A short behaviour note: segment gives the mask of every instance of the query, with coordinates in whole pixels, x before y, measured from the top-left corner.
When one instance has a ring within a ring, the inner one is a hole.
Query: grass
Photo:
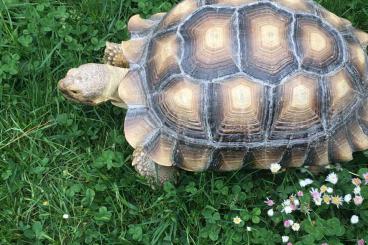
[[[150,1],[146,0],[96,1],[91,0],[71,1],[32,1],[0,0],[0,214],[0,244],[269,244],[280,243],[282,216],[268,217],[263,202],[267,196],[277,196],[284,199],[290,194],[298,190],[298,180],[309,175],[293,169],[277,176],[257,171],[241,171],[234,173],[183,173],[177,186],[166,184],[163,189],[152,190],[146,180],[136,174],[130,165],[132,150],[123,137],[122,126],[125,111],[108,104],[95,108],[67,102],[56,89],[57,82],[69,68],[88,62],[101,62],[105,41],[109,40],[117,42],[128,39],[126,23],[130,16],[137,13],[147,16],[153,13],[169,10],[176,1],[160,0]],[[325,240],[332,244],[353,244],[359,238],[368,239],[367,229],[368,221],[365,205],[360,208],[351,207],[344,209],[325,208],[303,216],[305,220],[329,219],[336,216],[341,223],[335,226],[346,230],[343,235],[323,233],[322,238],[310,240],[306,223],[300,233],[285,232],[295,241],[304,241],[299,244],[316,244]],[[368,2],[364,0],[322,0],[322,5],[339,15],[349,19],[358,27],[368,32]],[[350,172],[356,173],[366,165],[368,158],[362,153],[357,153],[352,163],[346,165],[346,169],[341,173],[342,179]],[[363,221],[353,229],[346,223],[353,212],[359,212]],[[242,217],[242,224],[234,227],[232,219],[236,214]],[[247,232],[245,226],[253,227],[253,232]],[[315,182],[321,181],[323,177],[316,177]],[[70,215],[68,219],[62,217],[66,214]]]

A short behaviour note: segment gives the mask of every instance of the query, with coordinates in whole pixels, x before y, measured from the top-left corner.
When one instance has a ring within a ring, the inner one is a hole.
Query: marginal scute
[[[359,73],[360,77],[364,80],[366,80],[368,74],[367,73],[367,65],[366,54],[365,52],[359,44],[355,43],[349,43],[349,48],[350,60],[353,64]]]
[[[221,149],[223,150],[219,150],[219,155],[218,153],[219,161],[219,171],[231,171],[241,169],[243,165],[245,156],[247,151],[246,149]]]
[[[329,114],[328,114],[330,122],[337,122],[336,117],[343,113],[347,113],[351,111],[352,107],[356,102],[358,98],[358,94],[355,90],[354,86],[352,82],[352,78],[349,73],[346,69],[342,69],[337,73],[329,77],[328,78],[327,85],[330,92],[330,97]]]
[[[295,35],[298,55],[302,58],[302,67],[306,70],[315,72],[321,74],[327,73],[337,68],[343,61],[343,50],[340,38],[339,38],[337,33],[319,20],[315,18],[301,15],[297,15],[296,24],[295,26],[296,30]]]
[[[164,30],[169,28],[178,24],[186,18],[196,10],[199,6],[199,1],[195,0],[184,0],[171,10],[163,20],[160,25],[160,30]]]
[[[343,18],[342,18],[327,10],[321,6],[320,5],[317,11],[317,12],[320,17],[326,21],[335,28],[339,30],[339,31],[343,31],[347,29],[351,26],[351,22]]]
[[[175,142],[170,138],[166,136],[161,133],[153,143],[152,141],[153,146],[151,146],[149,150],[147,150],[149,157],[155,162],[163,166],[171,166],[173,165],[173,161],[172,157],[174,149]]]
[[[209,168],[210,158],[213,151],[211,148],[203,146],[192,144],[178,143],[175,150],[174,157],[175,162],[177,166],[185,170],[190,171],[199,172],[207,170]]]
[[[291,167],[296,168],[303,166],[305,161],[306,155],[306,150],[308,146],[307,144],[302,144],[304,145],[293,145],[291,148],[290,152],[291,152],[289,161],[287,167]]]
[[[278,102],[276,108],[274,108],[274,118],[271,133],[271,138],[291,138],[293,139],[309,137],[319,132],[323,129],[321,122],[320,90],[318,83],[318,78],[313,76],[301,73],[294,76],[288,79],[282,84],[278,86],[275,97]]]
[[[332,162],[347,162],[353,159],[352,155],[353,151],[351,146],[349,142],[348,135],[346,131],[346,128],[347,127],[343,126],[336,130],[336,131],[333,136],[330,140],[329,144],[330,154]]]
[[[205,127],[202,97],[203,93],[203,86],[184,77],[178,77],[171,80],[166,87],[164,87],[162,92],[155,97],[155,104],[157,104],[159,116],[166,126],[178,133],[197,138],[206,138],[206,131]]]
[[[359,123],[355,120],[354,120],[346,127],[348,128],[350,135],[350,137],[354,152],[355,151],[362,151],[368,149],[368,137],[364,132]]]
[[[165,12],[159,12],[161,13],[157,13],[153,15],[149,18],[151,21],[155,21],[157,22],[162,20],[163,18],[167,13]]]
[[[266,103],[265,87],[262,85],[244,77],[235,77],[230,79],[226,80],[221,83],[213,85],[213,96],[210,96],[211,120],[215,126],[213,129],[214,139],[220,142],[254,142],[263,138],[263,123],[265,115],[265,110],[264,106]]]
[[[303,0],[271,0],[274,2],[281,5],[281,6],[286,8],[289,10],[299,12],[314,13],[314,9],[312,5],[307,1]]]
[[[141,38],[139,39],[130,39],[132,40],[122,42],[122,50],[125,57],[129,62],[135,64],[139,62],[139,61],[142,57],[144,51],[145,45],[147,41],[145,38]]]
[[[180,70],[178,62],[179,56],[179,44],[177,36],[175,32],[169,32],[155,37],[150,45],[147,63],[148,71],[148,81],[151,86],[154,87],[158,85],[170,76],[174,74],[180,73]]]
[[[149,137],[157,130],[158,126],[155,122],[157,121],[150,115],[148,110],[145,109],[141,110],[135,110],[129,109],[125,119],[124,127],[125,137],[129,144],[134,148],[142,146]]]
[[[291,46],[291,27],[292,17],[289,13],[276,9],[272,5],[266,4],[259,4],[250,7],[244,8],[239,11],[239,22],[241,50],[242,63],[242,67],[245,72],[260,80],[276,83],[298,67],[297,61]]]
[[[318,140],[314,142],[311,143],[310,149],[307,161],[309,161],[307,165],[314,166],[324,166],[328,165],[329,161],[329,147],[328,140],[324,137],[323,137]]]
[[[367,49],[368,43],[368,33],[362,31],[357,29],[355,29],[353,33],[355,34],[356,38],[357,38],[364,49]]]
[[[278,163],[280,164],[283,157],[286,151],[286,144],[285,146],[275,147],[271,145],[267,145],[262,147],[250,149],[246,157],[250,162],[252,167],[258,169],[270,169],[271,165],[271,164]]]
[[[207,4],[215,4],[221,6],[232,6],[236,7],[241,6],[247,4],[256,3],[259,1],[257,0],[207,0]]]
[[[143,88],[141,75],[140,75],[139,71],[133,70],[129,71],[120,84],[118,89],[119,97],[129,106],[127,107],[138,106],[146,106],[147,104],[146,99],[146,95]]]
[[[151,30],[156,24],[156,22],[154,21],[141,18],[138,14],[131,17],[128,23],[128,28],[129,32],[134,33],[141,34],[139,33],[144,33]]]
[[[184,40],[184,52],[182,61],[182,67],[185,72],[196,78],[209,80],[228,75],[234,74],[239,70],[234,62],[235,59],[234,54],[237,50],[236,33],[232,24],[233,22],[233,10],[225,8],[220,11],[218,9],[210,8],[205,8],[197,13],[181,27],[180,32]]]

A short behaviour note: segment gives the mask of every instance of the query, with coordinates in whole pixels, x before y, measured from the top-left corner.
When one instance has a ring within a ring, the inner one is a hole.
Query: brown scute
[[[350,43],[349,46],[350,60],[359,73],[359,74],[363,80],[367,82],[367,65],[366,54],[364,50],[358,43]]]
[[[353,150],[354,151],[362,151],[368,149],[368,137],[363,130],[357,120],[352,120],[354,121],[350,122],[348,126],[347,125],[348,132],[350,135],[350,139],[352,144]]]
[[[283,84],[279,85],[275,96],[278,102],[276,105],[271,133],[271,137],[280,137],[303,138],[308,131],[309,136],[314,133],[318,133],[322,129],[321,118],[321,106],[318,81],[318,78],[313,76],[301,73],[294,76],[285,81]]]
[[[298,67],[296,58],[292,50],[291,44],[291,27],[292,17],[289,13],[276,9],[272,5],[264,4],[260,4],[251,7],[242,9],[239,13],[239,22],[241,50],[242,66],[245,72],[258,79],[265,81],[269,80],[274,83],[278,82],[284,77],[293,71]]]
[[[249,160],[244,163],[247,164],[251,164],[252,167],[258,169],[270,169],[272,163],[277,163],[281,164],[281,162],[286,151],[286,145],[284,146],[278,147],[274,147],[270,145],[267,146],[265,146],[257,148],[249,149],[246,159]]]
[[[296,145],[291,148],[291,153],[289,161],[287,167],[297,168],[303,166],[306,158],[306,153],[308,145],[304,145],[300,146]]]
[[[165,87],[161,93],[157,97],[155,104],[160,108],[160,116],[167,126],[176,132],[192,134],[195,136],[206,135],[205,124],[203,117],[203,105],[202,100],[203,90],[201,85],[183,77],[179,77],[172,80],[169,85]]]
[[[129,144],[134,148],[142,146],[145,142],[153,133],[158,127],[155,122],[156,120],[152,118],[147,110],[135,110],[129,109],[125,119],[124,127],[125,137]]]
[[[190,171],[199,172],[204,171],[208,169],[210,164],[210,158],[213,150],[210,148],[193,144],[178,143],[178,144],[175,150],[174,157],[175,162],[177,166],[185,170]]]
[[[241,150],[233,149],[222,149],[224,150],[219,150],[218,157],[219,164],[218,169],[220,171],[232,171],[241,169],[243,166],[244,160],[247,150],[245,149],[239,149]]]
[[[171,166],[173,165],[173,161],[172,159],[175,143],[173,140],[161,134],[155,141],[153,145],[149,151],[148,152],[150,159],[159,164],[163,166]]]
[[[312,5],[308,1],[302,0],[272,0],[272,2],[274,2],[281,5],[281,6],[286,8],[289,10],[297,12],[314,13],[314,9]]]
[[[338,116],[343,113],[347,113],[347,112],[356,102],[358,98],[358,93],[355,89],[352,82],[352,78],[349,73],[346,69],[342,69],[337,73],[329,77],[327,82],[328,88],[330,92],[330,98],[329,113],[328,115],[331,122],[337,121],[333,120]]]
[[[168,13],[165,12],[159,12],[161,13],[157,13],[153,15],[149,18],[151,21],[157,21],[155,22],[160,21],[164,18],[163,17]]]
[[[175,74],[180,72],[178,61],[179,57],[179,44],[177,36],[175,32],[171,32],[158,36],[153,40],[149,48],[148,63],[148,81],[153,88],[158,85],[167,78],[171,75]]]
[[[327,139],[323,138],[321,139],[320,139],[316,142],[311,143],[310,152],[309,150],[307,162],[309,166],[324,166],[328,165],[329,161],[329,145]]]
[[[234,77],[220,84],[213,85],[213,92],[214,96],[211,99],[211,116],[216,125],[214,129],[215,140],[222,142],[233,141],[240,141],[244,142],[262,138],[265,113],[264,105],[266,102],[265,88],[260,84],[256,83],[251,80],[244,77]]]
[[[118,90],[119,96],[124,102],[126,104],[131,107],[132,106],[145,106],[147,105],[146,98],[147,97],[145,93],[143,88],[142,83],[143,82],[140,74],[139,71],[131,70],[124,78],[120,84]]]
[[[131,17],[128,23],[128,28],[129,32],[134,33],[144,33],[151,30],[156,24],[156,22],[154,21],[141,18],[139,15],[135,15]]]
[[[147,41],[145,38],[141,38],[137,39],[134,39],[127,41],[122,42],[122,49],[123,53],[127,60],[131,63],[138,63],[141,59],[144,51],[145,45]]]
[[[347,131],[345,126],[343,126],[337,130],[336,131],[333,136],[330,140],[329,143],[330,155],[332,159],[329,159],[333,162],[347,162],[352,160],[353,158],[353,150],[349,142]]]
[[[198,1],[196,0],[184,0],[173,8],[167,15],[163,20],[160,25],[160,30],[164,30],[169,28],[178,24],[186,18],[196,10],[199,6]]]
[[[343,62],[343,51],[341,43],[337,35],[334,31],[328,29],[328,27],[315,18],[298,15],[296,22],[296,41],[298,53],[302,60],[302,66],[304,69],[322,74],[331,71]]]
[[[234,74],[239,70],[234,62],[236,58],[233,53],[237,49],[236,34],[233,29],[233,17],[234,11],[226,8],[219,11],[213,8],[206,8],[197,13],[187,22],[183,25],[180,31],[185,43],[184,52],[182,63],[182,67],[185,72],[196,78],[209,80],[211,79],[215,79],[222,76]]]

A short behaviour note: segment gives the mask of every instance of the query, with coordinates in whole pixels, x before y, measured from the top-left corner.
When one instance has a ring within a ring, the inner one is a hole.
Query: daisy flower
[[[248,226],[246,228],[248,232],[252,231],[252,228]]]
[[[313,183],[313,180],[312,180],[308,178],[307,179],[299,180],[299,184],[301,187],[305,187]]]
[[[334,185],[337,184],[338,180],[338,177],[336,173],[333,172],[331,173],[327,176],[326,181],[329,182]]]
[[[354,189],[354,191],[353,191],[355,195],[360,195],[361,191],[361,190],[360,186],[356,186]]]
[[[63,214],[62,218],[63,216],[63,219],[69,219],[69,214]]]
[[[360,178],[354,178],[353,177],[352,182],[355,186],[360,186],[362,182]]]
[[[357,245],[365,245],[365,240],[362,239],[357,241]]]
[[[344,196],[344,200],[346,203],[350,203],[350,202],[352,198],[351,194],[348,194]]]
[[[238,216],[237,216],[233,218],[233,223],[237,225],[239,225],[242,221],[242,219]]]
[[[331,202],[331,197],[330,196],[325,194],[324,196],[323,194],[323,200],[325,204],[329,205]]]
[[[351,222],[351,224],[355,224],[359,223],[359,217],[357,215],[353,215],[350,220]]]
[[[282,236],[282,241],[283,243],[287,243],[289,241],[289,237],[287,236]]]
[[[300,228],[300,224],[298,223],[294,223],[291,228],[292,228],[293,231],[299,231]]]
[[[287,228],[291,227],[294,223],[293,220],[285,220],[284,223],[284,227]]]
[[[297,194],[298,198],[299,197],[305,196],[304,195],[303,191],[298,191]]]
[[[327,193],[331,194],[332,192],[333,194],[333,188],[329,187],[327,189]]]
[[[359,206],[363,203],[364,199],[362,196],[358,195],[356,196],[355,196],[353,200],[355,205],[358,206]]]
[[[267,213],[268,216],[270,217],[274,216],[274,210],[273,209],[269,209]]]
[[[326,185],[322,185],[320,188],[320,192],[323,193],[327,192],[328,187]]]
[[[368,172],[364,174],[363,173],[363,178],[364,178],[366,186],[368,183]]]
[[[271,164],[270,169],[273,174],[274,174],[278,173],[281,169],[282,168],[280,164],[276,163],[272,163],[274,164]]]
[[[339,196],[332,196],[331,201],[331,203],[337,206],[338,209],[343,203],[343,198]]]
[[[317,190],[318,189],[312,188],[310,192],[313,198],[321,197],[321,193]]]
[[[268,206],[271,207],[275,204],[273,200],[268,198],[267,196],[266,201],[263,202]]]

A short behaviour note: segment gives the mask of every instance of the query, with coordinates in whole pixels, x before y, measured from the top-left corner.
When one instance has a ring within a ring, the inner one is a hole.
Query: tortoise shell
[[[189,171],[219,170],[228,171],[247,167],[268,169],[272,163],[278,163],[285,167],[324,166],[331,162],[350,161],[353,152],[368,149],[367,59],[365,49],[368,43],[368,34],[354,29],[349,21],[338,17],[312,1],[301,0],[187,0],[180,3],[169,14],[156,14],[146,21],[134,15],[128,25],[133,39],[123,44],[131,70],[119,86],[119,94],[128,106],[125,124],[126,139],[134,148],[142,147],[152,160],[163,166],[176,166]]]

